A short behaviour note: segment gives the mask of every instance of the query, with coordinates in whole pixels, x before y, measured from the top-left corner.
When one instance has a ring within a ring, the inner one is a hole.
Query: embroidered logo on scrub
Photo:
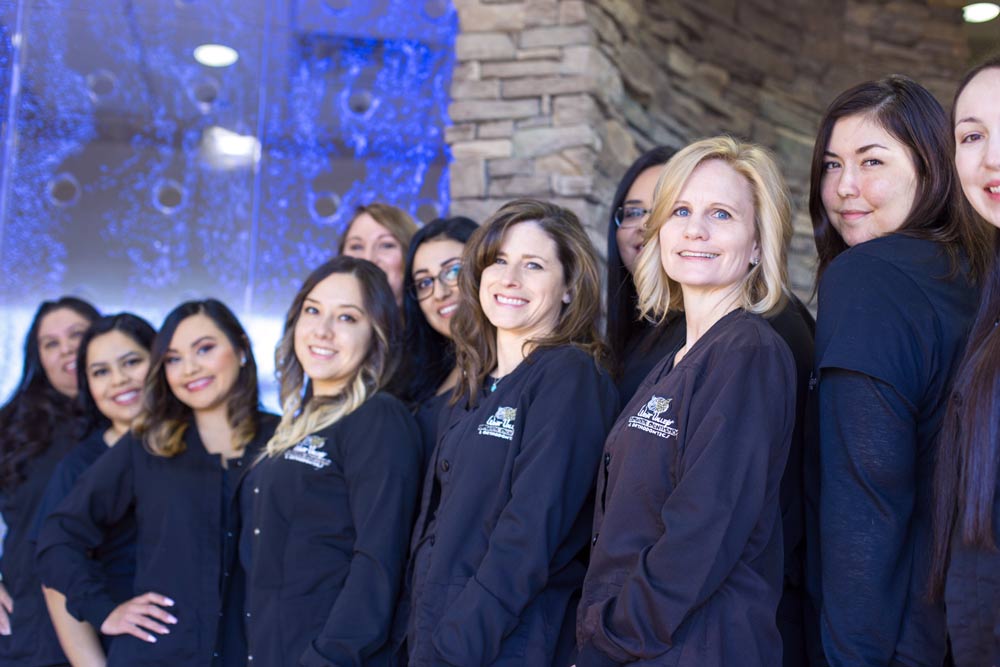
[[[674,426],[675,420],[662,418],[661,415],[668,410],[673,399],[660,397],[654,395],[634,416],[630,416],[628,420],[628,426],[664,438],[674,437],[678,436],[678,430]]]
[[[509,441],[513,439],[514,429],[514,423],[516,416],[516,409],[511,407],[499,407],[495,414],[488,418],[485,423],[480,425],[478,428],[479,435],[487,435],[504,439]]]
[[[309,435],[296,445],[284,453],[284,458],[290,460],[307,464],[316,469],[321,469],[327,467],[332,463],[327,457],[327,451],[317,451],[325,446],[325,438],[320,437],[313,435]]]

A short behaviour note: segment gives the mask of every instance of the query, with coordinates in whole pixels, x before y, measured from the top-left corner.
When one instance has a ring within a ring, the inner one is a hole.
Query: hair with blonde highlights
[[[399,242],[404,253],[409,246],[412,238],[419,228],[409,214],[398,207],[384,203],[376,202],[357,207],[350,221],[345,228],[338,245],[338,254],[343,255],[346,241],[353,223],[362,214],[366,213],[379,224],[387,229],[394,238]]]
[[[453,395],[452,403],[464,396],[473,407],[487,375],[497,365],[496,327],[490,322],[481,305],[479,294],[481,277],[484,269],[495,262],[506,231],[519,223],[530,222],[537,224],[555,243],[565,282],[572,292],[570,303],[563,305],[554,330],[543,337],[527,341],[533,349],[572,345],[578,347],[590,354],[598,364],[607,366],[609,352],[599,333],[601,279],[597,254],[591,241],[576,215],[571,211],[551,203],[530,199],[517,199],[504,205],[477,229],[466,245],[459,280],[460,306],[452,321],[451,330],[456,348],[456,366],[462,371],[462,378]]]
[[[286,316],[283,335],[277,347],[275,356],[283,414],[275,433],[267,445],[264,456],[275,457],[301,441],[304,437],[328,427],[356,410],[375,392],[390,380],[397,366],[400,332],[398,308],[384,272],[366,260],[341,255],[321,265],[309,275],[294,298]],[[373,334],[367,353],[344,390],[336,396],[315,396],[294,349],[295,330],[306,299],[318,284],[334,273],[353,275],[360,285],[363,300],[362,307],[371,324]]]
[[[167,381],[164,363],[174,335],[181,322],[195,315],[205,315],[221,330],[238,357],[242,356],[245,360],[233,385],[226,398],[228,422],[232,430],[231,442],[235,451],[241,451],[256,435],[259,400],[256,364],[248,338],[240,322],[226,305],[214,298],[201,301],[187,301],[169,313],[155,338],[151,352],[150,367],[145,384],[143,409],[132,425],[132,431],[143,440],[144,446],[155,455],[170,458],[184,451],[184,436],[194,412],[173,394]]]
[[[719,160],[729,166],[748,181],[753,197],[755,230],[760,251],[760,263],[748,267],[740,286],[740,307],[749,312],[763,315],[773,312],[782,305],[787,295],[787,253],[792,234],[790,204],[786,185],[770,153],[756,144],[741,141],[729,136],[719,136],[695,142],[682,149],[668,162],[658,180],[646,233],[646,243],[637,260],[635,278],[640,315],[656,322],[662,322],[669,311],[684,309],[680,285],[666,274],[662,264],[659,231],[667,221],[682,190],[697,167],[710,160]]]

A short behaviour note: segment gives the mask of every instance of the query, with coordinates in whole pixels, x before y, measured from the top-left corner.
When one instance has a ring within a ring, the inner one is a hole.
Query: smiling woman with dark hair
[[[812,160],[810,208],[819,258],[819,298],[816,346],[817,401],[820,434],[819,461],[819,543],[821,554],[821,627],[823,648],[831,665],[943,664],[946,648],[943,606],[929,602],[927,587],[931,547],[931,498],[933,469],[950,380],[958,364],[976,306],[976,282],[984,273],[990,246],[983,229],[961,214],[959,185],[953,172],[947,115],[930,92],[909,78],[893,76],[855,86],[834,99],[822,118]]]
[[[79,343],[88,325],[100,315],[89,303],[73,297],[63,297],[59,300],[42,302],[35,314],[24,342],[24,362],[21,379],[11,398],[0,410],[0,510],[7,525],[0,564],[0,664],[35,665],[65,664],[65,659],[45,610],[30,537],[35,523],[37,508],[53,470],[78,439],[74,426],[77,409],[72,402],[78,393],[76,361]]]
[[[114,638],[106,663],[111,667],[197,665],[243,666],[246,661],[246,644],[242,628],[243,575],[237,565],[238,506],[234,500],[238,480],[272,433],[277,419],[259,412],[256,365],[246,333],[234,314],[220,301],[212,299],[182,303],[167,316],[154,342],[144,393],[144,406],[129,435],[93,463],[59,507],[43,522],[38,539],[38,559],[44,585],[65,595],[68,612]],[[91,554],[106,544],[114,528],[130,515],[136,519],[136,570],[130,599],[120,603],[114,598],[102,566]]]

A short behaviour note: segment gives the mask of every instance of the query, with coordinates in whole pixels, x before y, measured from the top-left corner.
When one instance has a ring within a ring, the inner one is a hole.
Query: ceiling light
[[[204,129],[199,147],[200,156],[205,163],[212,167],[223,170],[250,167],[259,162],[261,155],[261,145],[259,140],[251,135],[242,134],[217,126],[212,126]]]
[[[205,66],[212,67],[226,67],[232,65],[238,60],[239,56],[236,50],[230,47],[219,44],[202,44],[194,49],[193,55],[196,61]]]
[[[967,5],[963,7],[963,17],[966,22],[973,23],[981,23],[990,21],[996,18],[1000,13],[1000,5],[990,2],[982,2]]]

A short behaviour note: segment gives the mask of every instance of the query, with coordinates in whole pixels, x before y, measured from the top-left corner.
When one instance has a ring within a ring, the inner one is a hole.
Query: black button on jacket
[[[33,537],[38,508],[50,478],[59,462],[76,443],[68,423],[56,426],[49,446],[43,453],[27,463],[24,469],[25,480],[12,489],[3,489],[0,493],[0,510],[7,525],[0,565],[4,585],[14,602],[14,610],[11,616],[12,635],[0,637],[0,667],[33,667],[67,664],[48,614],[35,561]]]
[[[232,499],[224,498],[224,471],[219,456],[207,453],[192,422],[184,435],[186,450],[170,459],[150,454],[139,439],[129,435],[99,459],[81,477],[66,499],[43,523],[38,540],[39,567],[44,583],[66,595],[68,612],[98,628],[117,605],[108,588],[101,564],[89,556],[107,540],[108,531],[132,513],[137,525],[136,571],[133,595],[153,591],[171,598],[176,604],[167,610],[179,620],[166,635],[157,635],[157,643],[147,643],[129,635],[116,636],[108,656],[108,667],[195,667],[212,665],[241,666],[247,662],[241,620],[232,616],[225,601],[242,586],[236,555],[237,513],[226,511]],[[228,464],[249,466],[278,423],[272,415],[260,415],[256,438],[239,458]]]
[[[740,665],[776,667],[781,664],[782,643],[776,627],[776,612],[782,589],[782,537],[779,492],[795,421],[796,366],[788,347],[763,318],[737,310],[724,317],[702,336],[673,369],[670,356],[652,370],[618,420],[607,439],[605,462],[598,479],[593,547],[578,616],[579,667],[612,665],[701,667]]]
[[[593,488],[604,438],[618,411],[617,392],[609,376],[581,349],[568,347],[537,350],[497,384],[496,392],[484,392],[474,411],[457,404],[446,416],[423,488],[421,511],[414,533],[407,643],[410,667],[495,665],[540,667],[569,664],[575,601],[586,570],[581,556],[589,543]]]
[[[277,457],[262,459],[244,480],[239,493],[253,503],[253,520],[244,523],[242,545],[251,544],[250,564],[244,551],[241,556],[249,572],[246,614],[247,635],[252,664],[270,667],[341,667],[385,664],[389,651],[386,644],[401,583],[421,472],[420,432],[412,415],[400,401],[386,393],[377,393],[340,421],[306,438]]]

